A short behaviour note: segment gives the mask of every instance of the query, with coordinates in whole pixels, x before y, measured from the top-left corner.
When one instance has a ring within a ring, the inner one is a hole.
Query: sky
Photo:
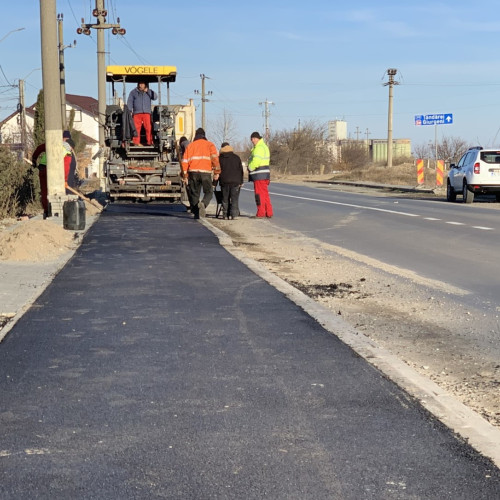
[[[254,130],[264,131],[264,101],[271,101],[269,123],[271,131],[292,130],[308,123],[321,125],[336,119],[346,120],[350,138],[386,139],[388,124],[388,68],[397,69],[393,91],[393,138],[411,138],[413,146],[427,144],[445,136],[461,138],[471,145],[500,146],[500,20],[498,3],[491,0],[464,1],[410,0],[359,0],[352,2],[333,0],[276,0],[241,2],[230,0],[175,2],[167,0],[105,0],[109,23],[114,23],[119,17],[125,36],[114,36],[106,30],[106,65],[171,65],[177,67],[177,81],[171,85],[171,103],[184,104],[192,98],[197,106],[197,122],[201,124],[201,97],[193,91],[201,91],[201,74],[206,75],[206,91],[212,92],[206,103],[207,137],[225,113],[232,118],[237,138],[246,141]],[[19,0],[15,2],[2,2],[0,21],[0,121],[14,111],[18,101],[18,81],[25,80],[27,106],[34,103],[42,83],[40,36],[40,6],[45,0]],[[95,0],[57,0],[57,12],[64,14],[64,44],[69,45],[76,39],[76,46],[65,48],[66,93],[97,97],[97,37],[94,30],[90,36],[75,33],[81,22],[92,23]],[[416,115],[453,114],[453,124],[415,126]]]

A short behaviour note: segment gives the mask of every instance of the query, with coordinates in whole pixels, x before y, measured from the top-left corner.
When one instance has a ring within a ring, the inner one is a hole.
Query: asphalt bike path
[[[428,413],[421,406],[286,297],[226,251],[213,233],[179,208],[112,204],[87,231],[80,248],[0,344],[0,499],[39,498],[81,498],[124,499],[128,498],[223,499],[491,499],[500,497],[500,471]]]

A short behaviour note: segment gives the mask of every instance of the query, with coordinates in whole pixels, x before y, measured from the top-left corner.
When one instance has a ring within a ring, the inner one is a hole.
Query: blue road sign
[[[449,124],[453,124],[453,116],[452,112],[447,114],[437,114],[419,115],[415,115],[415,125],[419,126],[420,125],[432,125]]]

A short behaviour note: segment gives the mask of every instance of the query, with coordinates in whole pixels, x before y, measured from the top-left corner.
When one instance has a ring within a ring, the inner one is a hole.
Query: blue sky
[[[271,130],[292,129],[308,121],[323,123],[335,119],[346,119],[351,137],[365,138],[367,129],[369,138],[386,138],[388,105],[387,68],[397,68],[394,102],[393,134],[395,138],[410,138],[414,145],[434,141],[435,126],[415,126],[415,114],[453,113],[454,124],[437,126],[438,139],[444,135],[459,137],[472,144],[500,145],[500,23],[498,4],[492,0],[466,1],[361,0],[348,2],[334,0],[237,2],[224,0],[177,2],[165,0],[105,0],[109,22],[116,22],[116,16],[127,31],[123,38],[106,34],[107,64],[175,65],[178,72],[177,82],[171,86],[172,102],[183,103],[192,98],[200,104],[194,90],[201,90],[200,73],[207,75],[206,90],[214,92],[206,106],[209,138],[211,124],[227,111],[237,126],[238,136],[246,139],[253,130],[263,130],[263,100],[272,101],[270,121]],[[3,2],[0,26],[0,120],[16,109],[18,91],[14,86],[19,79],[26,79],[26,102],[33,104],[41,84],[40,14],[40,2],[36,0]],[[82,17],[90,23],[95,0],[57,0],[57,12],[64,13],[64,41],[66,45],[77,39],[77,47],[65,49],[67,93],[97,97],[96,35],[88,36],[75,34]],[[22,26],[22,31],[7,33]],[[196,115],[201,119],[201,106]]]

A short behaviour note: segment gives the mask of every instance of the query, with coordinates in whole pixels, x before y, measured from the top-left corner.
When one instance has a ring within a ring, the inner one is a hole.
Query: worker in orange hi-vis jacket
[[[188,195],[192,211],[196,219],[206,216],[206,210],[213,196],[213,180],[218,180],[220,173],[220,168],[218,152],[214,144],[206,139],[204,128],[197,128],[193,142],[189,143],[183,155],[182,162],[183,181],[187,184]],[[203,189],[204,196],[200,202],[201,189]]]

